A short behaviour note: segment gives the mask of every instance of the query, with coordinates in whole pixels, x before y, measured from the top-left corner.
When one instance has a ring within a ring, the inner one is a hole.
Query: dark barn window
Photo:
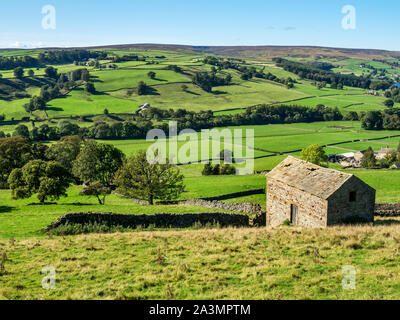
[[[352,202],[356,202],[357,198],[357,194],[354,190],[353,192],[350,192],[349,197],[349,201]]]
[[[291,211],[290,220],[291,224],[296,225],[298,225],[298,207],[295,205],[291,204]]]

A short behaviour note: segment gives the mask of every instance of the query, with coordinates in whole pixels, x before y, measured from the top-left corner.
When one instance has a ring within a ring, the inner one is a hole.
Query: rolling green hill
[[[48,102],[48,117],[58,117],[91,114],[101,114],[105,108],[114,113],[131,113],[146,102],[157,108],[175,109],[182,108],[195,111],[204,110],[220,111],[228,109],[241,108],[264,103],[296,102],[296,104],[313,107],[319,104],[340,108],[343,112],[377,110],[383,109],[385,97],[369,95],[367,91],[359,88],[346,87],[342,90],[333,89],[328,86],[319,90],[313,85],[312,81],[301,79],[296,75],[279,68],[270,60],[254,58],[241,58],[243,67],[254,68],[270,73],[281,79],[291,78],[298,82],[290,90],[280,83],[258,78],[243,80],[239,71],[231,69],[219,71],[218,75],[231,75],[232,81],[231,85],[214,87],[213,92],[207,92],[192,83],[192,77],[197,72],[211,71],[212,66],[203,63],[203,59],[209,52],[200,48],[193,48],[162,46],[153,48],[144,46],[103,48],[110,56],[136,55],[144,57],[146,61],[125,61],[114,63],[117,69],[99,69],[92,66],[83,66],[90,71],[90,79],[94,84],[98,94],[92,95],[83,92],[82,87],[74,89],[66,95]],[[20,80],[15,79],[12,70],[0,70],[3,78],[0,82],[0,114],[4,114],[7,119],[31,116],[22,109],[28,97],[37,94],[35,90],[45,84],[44,67],[31,69],[36,73],[33,78],[26,77],[27,72],[30,68],[25,68],[25,77]],[[348,73],[363,74],[359,63],[372,64],[378,68],[384,68],[385,64],[369,60],[371,57],[363,59],[347,58],[342,56],[341,59],[329,57],[318,61],[332,61],[338,67],[334,71]],[[138,95],[136,91],[139,81],[143,81],[152,88],[152,92],[145,95]],[[60,73],[66,73],[83,67],[72,64],[54,65]],[[182,74],[166,69],[170,65],[178,65],[182,70]],[[396,75],[400,70],[386,65],[389,75]],[[33,56],[40,51],[30,50],[25,53]],[[10,51],[11,54],[23,55],[24,51]],[[147,75],[151,71],[157,75],[152,79]],[[305,62],[313,60],[313,58],[302,59],[292,58]],[[101,64],[113,63],[111,60],[101,60]],[[34,115],[44,117],[43,113],[37,111]],[[290,49],[284,56],[291,55]],[[7,51],[2,51],[2,55],[7,55]],[[181,89],[183,85],[187,86],[186,90]],[[238,55],[243,53],[238,48]],[[393,58],[385,58],[392,62]],[[378,58],[382,59],[383,52]]]
[[[13,135],[20,124],[26,126],[32,139],[48,146],[55,144],[60,135],[32,135],[43,126],[49,131],[63,125],[76,128],[75,134],[85,135],[91,130],[129,127],[126,131],[165,125],[176,118],[185,123],[217,127],[219,131],[254,130],[254,146],[247,146],[245,137],[226,143],[220,138],[203,138],[199,132],[191,132],[189,141],[178,141],[177,147],[190,146],[197,152],[179,154],[177,166],[183,175],[185,187],[178,200],[218,196],[229,193],[266,188],[265,172],[272,169],[289,155],[299,156],[301,150],[312,144],[322,145],[327,155],[388,147],[397,148],[400,141],[400,130],[363,130],[360,121],[321,121],[339,118],[327,117],[327,108],[317,108],[324,112],[320,118],[302,117],[316,110],[293,106],[313,108],[320,105],[338,109],[345,115],[351,111],[362,112],[386,109],[384,91],[379,89],[373,96],[369,89],[346,86],[342,89],[311,80],[278,67],[272,58],[283,57],[302,64],[331,66],[333,72],[361,76],[377,81],[397,81],[400,71],[396,64],[400,56],[397,52],[307,47],[202,47],[159,45],[125,45],[94,48],[108,54],[107,59],[54,63],[25,68],[25,76],[17,80],[12,69],[0,70],[0,117],[4,114],[6,122],[0,121],[0,135]],[[374,226],[341,226],[320,230],[282,226],[277,228],[220,228],[214,225],[201,229],[197,226],[182,230],[146,228],[120,230],[110,235],[100,234],[67,236],[61,233],[48,234],[42,229],[66,213],[89,212],[110,212],[122,214],[132,214],[224,212],[237,213],[233,211],[181,204],[143,205],[114,193],[107,196],[102,206],[94,196],[82,196],[82,185],[70,185],[66,195],[55,202],[36,206],[37,196],[17,200],[11,199],[11,190],[0,190],[0,259],[4,251],[8,258],[0,264],[0,299],[313,299],[398,299],[398,269],[399,218],[376,217]],[[328,166],[355,175],[377,190],[376,199],[379,203],[400,203],[400,171],[385,169],[346,169],[335,163]],[[204,162],[219,155],[223,149],[242,150],[241,158],[254,160],[254,174],[203,176]],[[150,147],[155,142],[145,140],[143,135],[105,135],[89,135],[100,143],[114,145],[128,157]],[[52,66],[65,75],[57,78],[63,87],[57,96],[49,98],[44,108],[28,113],[23,106],[33,97],[43,94],[42,85],[56,86],[55,81],[45,71],[47,66]],[[346,265],[355,265],[360,275],[355,292],[341,290],[342,267]],[[43,276],[39,273],[44,265],[54,266],[57,271],[57,289],[44,291],[40,285]],[[251,202],[265,210],[267,193],[224,200],[225,204]],[[48,50],[0,50],[0,57],[37,57]],[[263,118],[261,107],[245,108],[259,104],[284,105],[273,109],[271,118]],[[215,85],[209,90],[194,78],[201,73],[209,82],[225,80],[224,85]],[[217,122],[230,117],[212,117],[222,115],[248,116],[253,122]],[[210,55],[231,66],[227,68],[204,63],[204,58]],[[90,72],[88,78],[73,79],[72,72],[84,68]],[[137,114],[138,108],[146,103],[158,108]],[[190,114],[179,109],[202,112],[191,122]],[[169,138],[161,141],[166,143],[166,152],[174,147]],[[94,83],[95,92],[89,93],[88,83]],[[141,81],[147,85],[142,93],[138,88]],[[294,116],[289,114],[298,109],[303,110]],[[34,76],[27,76],[28,69],[34,71]],[[274,111],[283,112],[282,120]],[[222,142],[213,149],[212,142]],[[201,154],[203,144],[208,154]],[[203,115],[208,123],[201,122]]]

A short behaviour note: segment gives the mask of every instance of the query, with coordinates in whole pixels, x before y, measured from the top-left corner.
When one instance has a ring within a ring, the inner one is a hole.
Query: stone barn
[[[277,226],[288,220],[295,225],[310,227],[323,227],[350,222],[374,222],[375,190],[354,175],[318,166],[302,160],[289,156],[269,173],[267,175],[267,226]]]

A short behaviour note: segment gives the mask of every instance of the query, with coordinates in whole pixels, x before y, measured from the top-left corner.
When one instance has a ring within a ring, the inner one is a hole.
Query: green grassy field
[[[229,149],[234,152],[236,143],[242,145],[242,156],[247,157],[250,149],[246,147],[246,130],[254,130],[254,157],[261,157],[270,155],[276,153],[290,152],[296,150],[303,149],[311,144],[318,144],[322,146],[344,142],[350,142],[328,147],[329,151],[334,151],[334,153],[346,153],[345,149],[364,150],[371,146],[376,149],[389,145],[396,148],[400,140],[400,131],[370,131],[362,130],[359,122],[339,121],[331,122],[297,123],[296,124],[274,125],[245,126],[221,128],[216,128],[221,135],[226,128],[233,132],[240,129],[243,137],[242,141],[234,141],[226,143],[221,139],[221,144],[218,150]],[[112,144],[121,149],[125,154],[130,155],[140,150],[146,149],[154,143],[144,140],[105,140],[100,142]],[[207,160],[213,157],[212,148],[212,141],[208,143],[209,149],[207,158],[202,157],[201,150],[203,140],[200,133],[194,136],[194,141],[178,141],[178,152],[182,146],[194,146],[198,150],[197,155],[189,160],[194,161]],[[399,137],[377,140],[373,139],[374,139],[399,135]],[[372,140],[363,142],[351,142],[355,140]],[[167,139],[167,152],[169,152],[169,142]],[[218,141],[216,137],[212,140]],[[270,167],[266,167],[265,170],[270,169]]]
[[[239,229],[164,230],[60,237],[47,235],[41,230],[62,215],[80,212],[109,212],[125,214],[183,213],[224,212],[218,209],[181,205],[141,205],[113,194],[107,197],[105,206],[98,205],[97,198],[80,196],[81,186],[72,186],[68,191],[68,197],[59,199],[55,205],[30,205],[39,201],[34,197],[23,200],[12,200],[10,190],[0,190],[0,255],[6,252],[5,272],[0,274],[0,299],[400,299],[398,244],[400,240],[399,219],[376,218],[375,226],[343,226],[321,230],[300,229],[291,227]],[[140,61],[118,62],[118,70],[101,70],[88,67],[98,93],[93,95],[85,93],[82,86],[48,103],[47,112],[50,119],[46,123],[56,127],[58,120],[50,118],[84,115],[98,115],[93,121],[113,121],[102,114],[105,108],[111,113],[135,113],[139,106],[147,103],[162,109],[212,110],[217,114],[235,114],[244,110],[226,110],[261,104],[285,103],[313,107],[319,104],[339,108],[343,113],[384,109],[384,97],[368,95],[366,90],[348,87],[341,90],[326,88],[319,90],[310,82],[277,67],[269,60],[244,58],[247,66],[254,66],[282,78],[290,77],[298,81],[291,90],[279,83],[260,79],[242,80],[236,70],[224,70],[232,75],[232,85],[215,87],[211,94],[191,83],[190,75],[199,71],[211,71],[211,66],[202,64],[203,54],[174,51],[129,49],[107,49],[114,55],[136,54],[159,63],[155,65]],[[328,155],[364,150],[371,146],[375,151],[387,146],[396,148],[400,140],[400,131],[364,131],[358,121],[324,122],[228,127],[229,131],[254,129],[254,148],[244,148],[243,159],[252,153],[255,171],[260,172],[272,169],[290,154],[298,156],[300,150],[311,144],[323,145]],[[266,187],[265,173],[243,176],[202,176],[203,163],[178,166],[185,177],[185,190],[179,200],[214,196]],[[377,203],[400,202],[400,170],[344,170],[335,163],[330,167],[354,174],[377,190]],[[193,146],[196,152],[184,161],[200,162],[214,157],[223,149],[235,150],[246,143],[245,139],[219,145],[215,151],[207,144],[207,156],[201,154],[201,134],[194,134],[193,142],[178,141],[178,147]],[[129,156],[148,148],[153,142],[139,140],[102,140],[98,142],[112,144]],[[8,101],[0,100],[0,114],[5,114],[7,120],[29,116],[22,108],[29,98]],[[363,59],[323,59],[336,65],[335,72],[361,74],[370,72],[361,66]],[[53,265],[57,273],[57,286],[55,290],[44,291],[41,286],[41,268]],[[357,290],[348,291],[342,289],[342,266],[353,265],[357,271]],[[250,202],[260,204],[265,211],[266,194],[223,200],[227,203]],[[144,81],[153,88],[153,94],[140,96],[134,91],[139,81]],[[395,77],[400,71],[378,62],[367,61],[376,68],[384,68]],[[0,51],[0,55],[36,55],[39,51],[16,51]],[[62,73],[82,67],[69,64],[54,66]],[[181,66],[185,74],[176,73],[164,68],[172,64]],[[0,125],[0,131],[12,134],[17,125]],[[6,80],[14,77],[12,70],[0,71]],[[26,91],[33,96],[39,94],[40,87],[31,87]],[[94,124],[70,119],[82,127]],[[34,75],[42,77],[45,68],[39,68]],[[154,80],[146,76],[149,71],[157,72]],[[166,152],[171,147],[170,141],[166,141]],[[183,83],[189,88],[182,91]],[[24,122],[31,129],[33,124]]]
[[[397,253],[400,236],[398,226],[399,220],[378,220],[375,226],[346,226],[317,230],[286,227],[272,229],[212,229],[183,231],[141,232],[118,234],[73,236],[42,239],[35,238],[14,242],[0,241],[0,249],[7,254],[7,260],[4,264],[5,272],[0,278],[0,299],[7,299],[166,299],[264,299],[268,300],[295,299],[399,299],[400,257]],[[344,266],[352,266],[356,271],[355,290],[346,290],[341,286],[344,275],[342,271]],[[42,283],[44,276],[41,272],[44,266],[52,266],[56,273],[55,289],[43,290]]]
[[[385,109],[384,102],[386,100],[384,97],[380,97],[369,95],[331,95],[329,96],[320,96],[316,98],[308,98],[297,101],[296,100],[296,104],[303,106],[315,107],[320,104],[331,107],[337,107],[343,112],[347,112],[354,111],[358,112],[362,111],[366,111],[381,110]],[[400,105],[396,103],[395,107],[399,107]]]
[[[223,212],[225,211],[206,208],[183,205],[167,205],[145,206],[137,204],[130,200],[122,198],[116,195],[111,195],[107,197],[105,206],[99,205],[96,198],[78,195],[82,187],[74,186],[68,190],[68,196],[58,200],[56,205],[47,205],[43,206],[30,204],[39,202],[35,196],[31,198],[22,200],[12,200],[10,190],[0,190],[0,238],[7,239],[12,237],[17,238],[25,238],[44,234],[40,230],[59,217],[67,213],[90,212],[108,212],[130,214],[173,213],[192,213],[215,212]],[[261,175],[243,176],[203,177],[195,174],[186,173],[185,182],[185,191],[180,198],[181,200],[212,196],[216,196],[239,191],[256,189],[265,187],[265,177]],[[211,184],[214,188],[209,188]]]
[[[295,75],[275,66],[272,62],[266,62],[262,60],[247,59],[247,66],[264,67],[264,72],[269,72],[284,79],[290,77],[299,81],[294,88],[289,90],[282,84],[257,78],[247,81],[241,79],[238,72],[234,70],[223,71],[232,75],[233,79],[232,84],[227,86],[214,87],[214,93],[207,93],[191,83],[190,75],[199,71],[210,71],[212,66],[203,64],[201,60],[205,55],[201,55],[192,53],[151,50],[123,50],[106,50],[115,55],[134,54],[147,57],[147,61],[154,61],[159,64],[148,64],[142,61],[133,61],[117,63],[118,69],[114,70],[98,70],[93,67],[87,67],[90,72],[98,93],[97,95],[87,95],[79,88],[60,98],[50,101],[48,105],[48,113],[50,117],[90,114],[101,114],[106,107],[111,112],[134,112],[141,104],[148,103],[157,108],[184,108],[195,111],[204,110],[211,110],[216,111],[235,108],[242,108],[263,103],[294,103],[311,107],[322,104],[332,107],[339,107],[343,112],[354,111],[380,110],[384,108],[383,103],[386,98],[365,95],[366,90],[356,88],[346,87],[342,90],[327,88],[319,90],[308,80],[301,80]],[[12,118],[19,119],[28,115],[22,107],[29,99],[19,99],[11,101],[0,100],[0,114],[4,113],[8,119]],[[136,88],[139,81],[144,81],[153,88],[153,93],[149,95],[139,96],[131,91]],[[83,67],[70,64],[64,65],[55,65],[59,72],[67,72]],[[182,75],[169,70],[162,70],[172,64],[181,66],[186,74]],[[2,77],[10,79],[14,77],[12,70],[1,70]],[[44,68],[34,69],[35,76],[43,76]],[[147,75],[150,70],[156,72],[156,79],[150,79]],[[185,93],[182,89],[182,84],[186,84],[189,88]],[[347,61],[349,65],[356,66],[355,62]],[[165,59],[157,59],[156,56],[165,56]],[[33,91],[27,91],[32,95],[38,94]],[[32,55],[34,51],[26,51]]]
[[[218,142],[217,136],[210,141],[202,140],[200,133],[192,136],[193,140],[178,141],[178,163],[198,162],[217,158],[221,150],[226,149],[234,151],[242,145],[242,151],[239,157],[249,159],[254,157],[255,171],[270,170],[286,157],[279,154],[284,153],[299,155],[299,150],[303,149],[312,144],[318,144],[324,146],[327,154],[337,154],[365,150],[371,146],[375,151],[387,147],[397,148],[400,141],[400,131],[370,131],[362,130],[359,121],[333,121],[329,122],[299,123],[280,125],[266,125],[217,128],[220,134],[227,128],[231,131],[240,130],[243,140],[226,142],[221,138],[219,146],[214,142]],[[146,150],[155,143],[142,139],[127,140],[98,140],[102,143],[112,144],[129,156],[141,150]],[[246,146],[246,130],[254,130],[254,149]],[[199,172],[203,169],[203,165],[194,164],[183,167]],[[4,126],[4,133],[12,133],[16,126]],[[92,123],[74,120],[73,122],[83,126],[88,126]],[[170,141],[166,139],[166,151],[168,156],[170,149]],[[182,154],[183,147],[192,148],[188,153]],[[206,146],[206,155],[202,155],[204,142]],[[28,128],[32,129],[31,124],[27,123]],[[48,124],[55,125],[53,122]],[[352,142],[356,140],[362,141]]]
[[[143,214],[166,213],[193,213],[216,212],[222,212],[224,211],[192,206],[171,205],[165,206],[160,205],[152,206],[145,206],[137,204],[128,199],[124,199],[115,195],[108,196],[104,206],[99,205],[95,197],[87,197],[79,195],[81,187],[71,187],[68,191],[68,197],[59,199],[56,205],[29,205],[38,202],[37,198],[33,197],[29,199],[19,200],[12,200],[10,190],[0,190],[0,238],[5,239],[15,238],[20,239],[28,238],[34,236],[38,236],[42,237],[46,233],[41,230],[59,217],[68,213],[91,212],[108,212],[126,214]],[[236,186],[235,190],[240,190],[240,186]],[[197,194],[194,190],[193,194]]]
[[[111,195],[107,198],[105,206],[98,205],[97,200],[93,197],[79,196],[80,187],[73,186],[68,190],[68,197],[59,199],[56,205],[37,206],[28,204],[39,202],[35,197],[23,200],[12,200],[10,190],[0,190],[0,239],[14,238],[21,239],[37,236],[45,236],[40,230],[66,213],[89,212],[108,212],[128,214],[175,213],[192,213],[222,211],[185,205],[151,206],[138,205],[130,200],[121,198],[115,195]],[[203,176],[184,171],[186,190],[181,196],[182,200],[195,198],[215,196],[241,191],[265,188],[267,178],[263,175],[239,176]],[[400,178],[399,173],[391,170],[346,170],[346,172],[354,174],[377,190],[377,202],[383,203],[388,202],[400,202]],[[255,202],[265,208],[266,195],[257,195],[227,200],[226,202]]]
[[[353,58],[336,57],[317,59],[320,63],[321,62],[331,63],[334,67],[331,71],[344,74],[354,74],[358,76],[367,75],[372,74],[373,70],[367,67],[370,66],[378,69],[378,73],[384,71],[390,77],[394,79],[398,74],[400,70],[396,67],[393,67],[385,63],[369,60],[371,59],[366,60],[361,58]],[[310,57],[304,58],[300,58],[290,57],[289,59],[307,63],[313,62],[316,60]],[[395,60],[387,59],[386,61],[390,62]],[[366,67],[362,66],[365,63]]]

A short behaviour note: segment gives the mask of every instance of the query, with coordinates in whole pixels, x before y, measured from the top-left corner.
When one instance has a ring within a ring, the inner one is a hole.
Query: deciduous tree
[[[80,194],[86,196],[96,196],[100,205],[104,205],[105,203],[106,196],[111,193],[111,189],[110,188],[105,186],[101,183],[97,181],[84,186]]]
[[[26,164],[21,168],[14,169],[11,173],[8,179],[9,186],[12,191],[12,198],[15,199],[28,198],[37,193],[38,200],[43,204],[46,199],[57,200],[62,196],[67,196],[66,192],[72,181],[72,178],[66,168],[54,161],[32,160]]]
[[[47,146],[41,144],[39,145],[32,144],[29,140],[21,136],[16,136],[14,137],[4,138],[0,139],[0,188],[4,188],[8,187],[7,180],[9,175],[13,169],[22,167],[31,160],[36,159],[43,159],[45,158],[44,154]]]
[[[177,198],[184,190],[183,176],[177,168],[170,164],[163,164],[148,162],[145,151],[141,151],[130,158],[121,168],[116,175],[115,181],[118,187],[117,191],[125,195],[148,201],[152,205],[155,199],[166,200],[172,200]]]
[[[17,126],[14,132],[13,131],[13,136],[21,136],[27,138],[29,138],[29,130],[27,126],[22,124],[18,126]]]
[[[301,151],[301,159],[312,163],[318,165],[322,165],[323,163],[327,164],[328,158],[323,147],[320,146],[316,144],[312,144],[305,149]]]
[[[150,79],[155,79],[156,75],[156,73],[152,71],[149,71],[151,72],[147,72],[149,73],[147,74]]]
[[[87,82],[85,88],[85,92],[92,94],[95,94],[96,92],[96,90],[94,84],[90,82]]]
[[[82,139],[76,135],[74,136],[67,136],[63,137],[56,143],[51,145],[47,151],[46,150],[46,155],[48,159],[56,161],[63,166],[72,174],[72,168],[73,162],[77,157],[80,152],[81,147],[82,143]]]
[[[15,77],[19,79],[21,79],[23,77],[24,73],[24,69],[22,67],[18,67],[13,70],[14,74]]]
[[[364,168],[372,168],[376,167],[377,161],[373,150],[370,146],[366,152],[365,152],[361,161],[361,166]]]
[[[56,79],[58,75],[57,70],[57,69],[51,66],[49,66],[45,68],[45,73],[47,77],[51,78]]]
[[[394,101],[392,99],[388,99],[384,101],[384,105],[389,108],[393,108],[394,104]]]
[[[124,155],[120,150],[109,144],[101,144],[94,141],[86,141],[82,147],[80,152],[73,164],[72,173],[86,183],[100,182],[103,186],[110,187],[112,184],[114,176],[117,170],[123,165]]]

